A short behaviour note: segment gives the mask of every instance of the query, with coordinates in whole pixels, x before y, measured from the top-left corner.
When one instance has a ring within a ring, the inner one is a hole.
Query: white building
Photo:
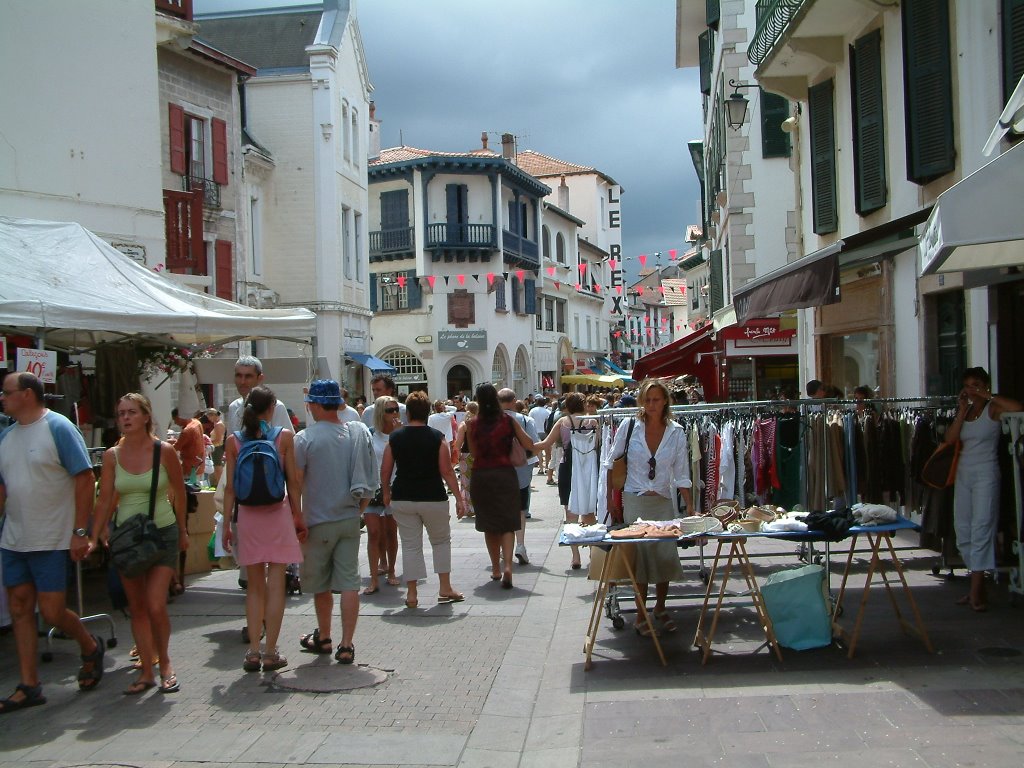
[[[538,388],[540,381],[532,354],[538,289],[543,289],[539,237],[543,221],[542,201],[549,188],[485,145],[480,149],[464,153],[438,152],[410,147],[387,148],[370,161],[369,247],[370,251],[370,301],[374,312],[371,353],[397,370],[393,375],[402,390],[426,390],[436,398],[471,392],[482,381],[513,388],[520,396]]]
[[[246,200],[242,214],[248,257],[239,275],[244,298],[258,306],[304,306],[317,313],[316,356],[326,361],[328,372],[358,394],[368,382],[365,370],[353,361],[369,353],[370,299],[367,234],[367,158],[370,135],[370,85],[353,0],[323,0],[319,7],[212,15],[200,17],[202,38],[258,68],[244,86],[244,137]],[[266,355],[288,355],[285,343],[258,344],[257,352]],[[286,389],[285,402],[301,402],[297,385]]]

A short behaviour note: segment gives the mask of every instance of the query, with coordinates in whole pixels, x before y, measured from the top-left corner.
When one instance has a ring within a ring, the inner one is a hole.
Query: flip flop
[[[390,586],[400,586],[401,582],[397,576],[390,576],[386,578],[386,583]]]
[[[180,686],[175,674],[172,674],[166,677],[161,676],[161,681],[159,687],[159,692],[165,694],[174,693],[180,691]]]
[[[144,692],[157,686],[156,682],[150,681],[136,680],[129,685],[122,693],[126,696],[133,696],[142,694]]]
[[[442,604],[462,602],[466,599],[462,593],[455,592],[451,594],[438,596],[438,604]]]
[[[370,595],[374,594],[379,591],[379,586],[368,586],[362,590],[361,595]]]

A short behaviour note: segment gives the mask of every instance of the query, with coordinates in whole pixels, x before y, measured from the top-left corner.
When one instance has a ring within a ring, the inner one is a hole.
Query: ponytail
[[[276,404],[277,399],[275,393],[267,387],[260,385],[252,389],[246,399],[242,415],[243,435],[249,440],[257,439],[262,435],[261,422],[261,417]]]

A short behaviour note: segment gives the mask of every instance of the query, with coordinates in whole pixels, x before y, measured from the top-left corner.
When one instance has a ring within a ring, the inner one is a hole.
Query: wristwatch
[[[72,531],[74,536],[87,538],[89,534],[88,530],[85,528],[76,528]]]

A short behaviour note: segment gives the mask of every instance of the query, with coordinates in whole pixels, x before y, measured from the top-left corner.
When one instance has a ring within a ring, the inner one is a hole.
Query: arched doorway
[[[449,398],[457,394],[464,394],[470,397],[472,396],[472,377],[468,368],[463,365],[453,365],[449,370],[447,374],[447,379],[446,396]]]
[[[509,367],[507,358],[504,352],[504,348],[500,344],[496,349],[492,362],[491,377],[491,382],[496,388],[500,389],[508,386],[509,372]]]
[[[398,387],[400,392],[427,391],[428,383],[426,372],[418,356],[405,349],[395,349],[385,353],[381,353],[381,358],[396,369],[393,378]]]
[[[526,397],[528,387],[532,392],[532,386],[529,370],[528,355],[524,346],[520,346],[516,354],[513,375],[513,388],[516,393],[517,398],[522,399]]]

